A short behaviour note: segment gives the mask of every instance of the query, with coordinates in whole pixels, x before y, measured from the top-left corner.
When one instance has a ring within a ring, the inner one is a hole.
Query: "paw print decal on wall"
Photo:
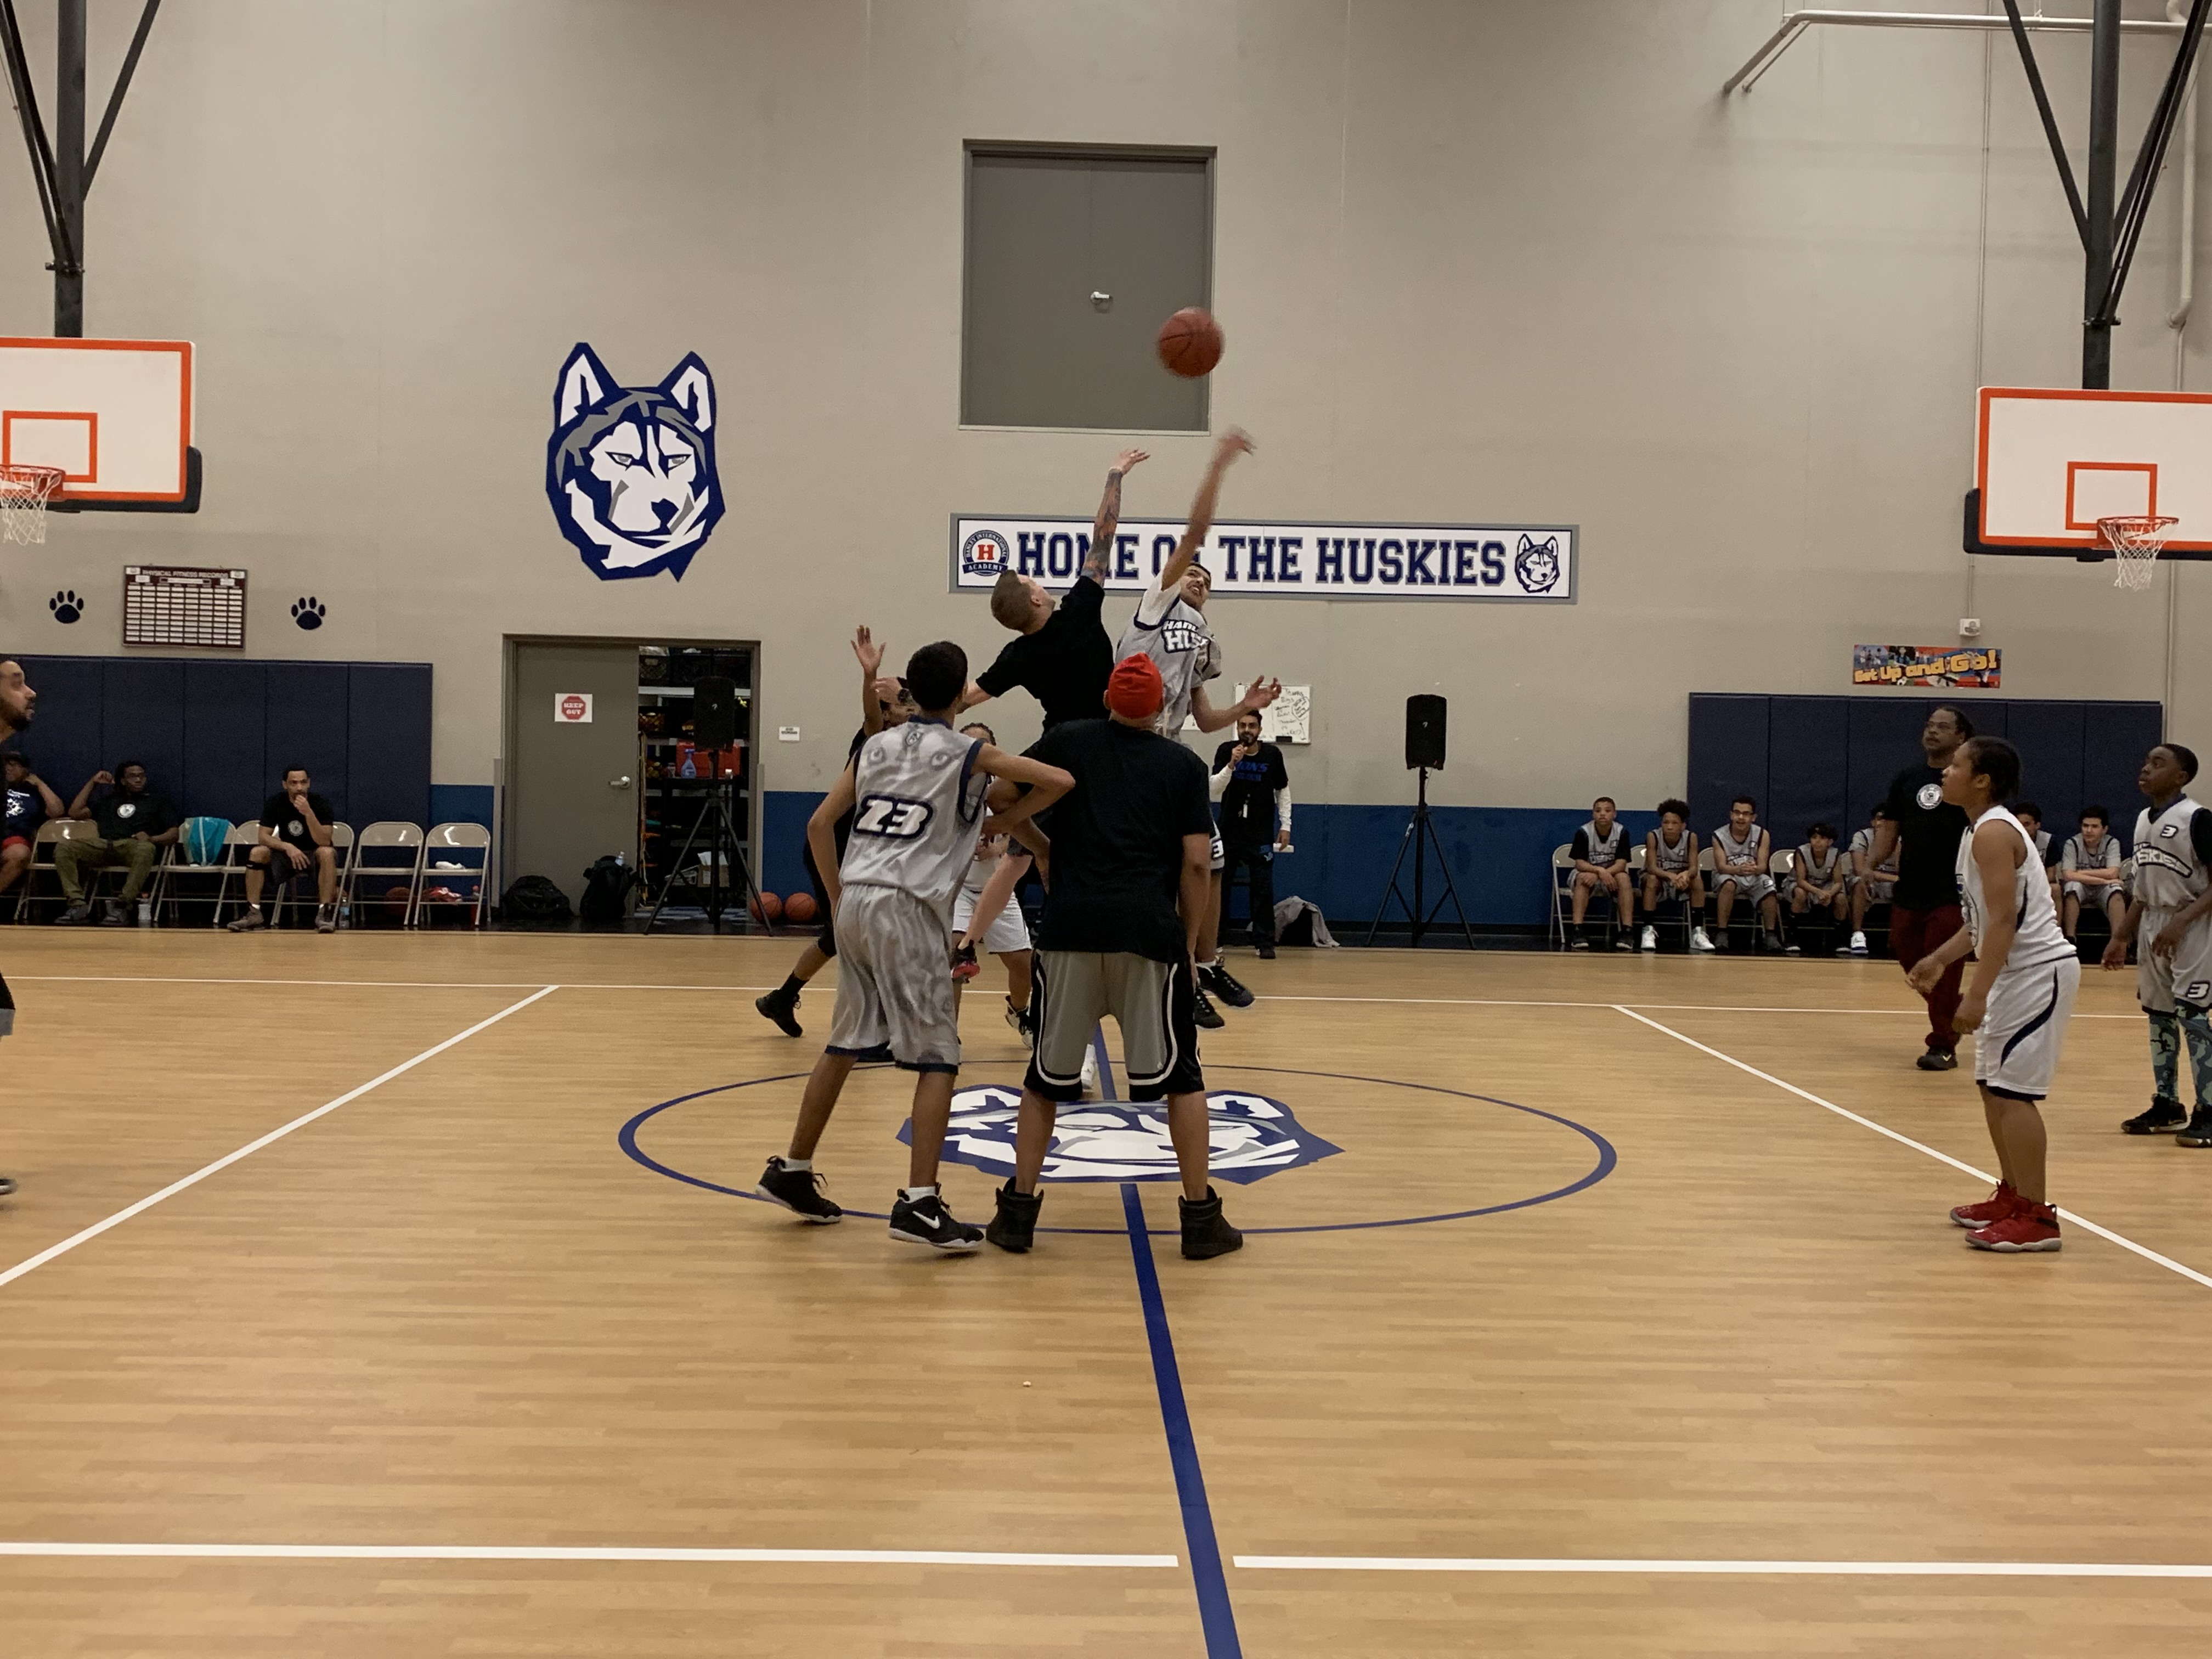
[[[74,624],[82,618],[87,602],[71,590],[64,589],[49,600],[49,608],[56,621],[64,625]]]
[[[291,614],[296,625],[302,630],[312,631],[322,626],[327,613],[326,607],[314,596],[307,596],[295,600],[291,608]]]

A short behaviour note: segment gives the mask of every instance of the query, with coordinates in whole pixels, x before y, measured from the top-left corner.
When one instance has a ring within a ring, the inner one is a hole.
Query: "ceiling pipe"
[[[1805,32],[1816,26],[1923,29],[1978,32],[2009,30],[2009,21],[2002,14],[1992,15],[1807,9],[1786,13],[1776,32],[1723,85],[1722,95],[1748,91]],[[2093,18],[2033,16],[2022,20],[2028,32],[2087,33],[2093,29]],[[2172,16],[2172,0],[2169,0],[2167,20],[2125,20],[2119,25],[2124,34],[2179,35],[2185,25]]]

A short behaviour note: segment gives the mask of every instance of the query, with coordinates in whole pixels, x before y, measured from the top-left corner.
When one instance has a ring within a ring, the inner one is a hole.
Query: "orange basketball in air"
[[[785,919],[794,924],[805,924],[816,920],[817,906],[811,893],[796,892],[790,896],[784,908]]]
[[[1163,325],[1155,343],[1163,366],[1182,378],[1200,378],[1212,372],[1222,356],[1224,342],[1220,327],[1210,313],[1199,307],[1187,307],[1173,313]]]

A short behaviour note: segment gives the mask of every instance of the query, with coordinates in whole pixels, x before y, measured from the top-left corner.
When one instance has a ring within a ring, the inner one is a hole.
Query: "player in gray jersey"
[[[2176,1132],[2177,1145],[2212,1147],[2212,812],[2185,793],[2199,766],[2192,750],[2166,743],[2151,749],[2139,773],[2139,786],[2152,802],[2136,823],[2130,902],[2101,959],[2107,971],[2124,968],[2130,942],[2146,939],[2137,951],[2138,997],[2148,1020],[2155,1093],[2148,1110],[2123,1123],[2124,1132],[2140,1134]],[[2185,1045],[2189,1054],[2196,1103],[2193,1113],[2185,1115],[2179,1099],[2179,1057]]]
[[[1923,996],[1972,952],[1977,963],[1953,1021],[1955,1030],[1976,1033],[1975,1076],[2001,1170],[2001,1182],[1989,1200],[1949,1212],[1973,1247],[2002,1253],[2048,1252],[2061,1249],[2060,1225],[2046,1188],[2046,1133],[2038,1104],[2050,1091],[2080,981],[2081,963],[2059,926],[2044,866],[2025,826],[1999,802],[2017,794],[2021,776],[2018,753],[2003,739],[1976,736],[1959,744],[1941,775],[1941,799],[1964,811],[1971,824],[1956,853],[1954,870],[1963,921],[1954,933],[1908,970],[1908,982]]]
[[[1688,948],[1693,952],[1711,952],[1714,947],[1704,927],[1705,894],[1696,835],[1686,829],[1690,806],[1680,799],[1670,798],[1659,803],[1659,827],[1647,833],[1643,897],[1647,920],[1640,941],[1643,951],[1656,951],[1659,943],[1654,919],[1662,902],[1669,897],[1680,898],[1686,907]]]
[[[1784,948],[1780,933],[1779,908],[1775,884],[1769,872],[1771,842],[1767,831],[1756,823],[1756,801],[1749,795],[1739,795],[1731,801],[1728,823],[1714,830],[1710,843],[1713,852],[1717,920],[1713,943],[1722,951],[1729,948],[1729,925],[1733,903],[1739,892],[1752,902],[1761,932],[1763,947],[1778,954]]]
[[[1619,926],[1613,938],[1614,949],[1626,951],[1632,949],[1635,883],[1629,864],[1630,846],[1627,831],[1617,817],[1617,805],[1611,797],[1600,796],[1592,803],[1592,818],[1577,831],[1569,849],[1574,872],[1571,880],[1570,949],[1583,951],[1592,948],[1583,927],[1591,895],[1601,888],[1619,912]]]
[[[1807,841],[1795,849],[1792,868],[1784,885],[1792,918],[1787,954],[1802,954],[1799,937],[1808,931],[1814,917],[1826,917],[1820,943],[1826,945],[1829,934],[1845,920],[1848,907],[1847,892],[1850,865],[1838,846],[1837,830],[1832,823],[1822,822],[1809,826]],[[1838,949],[1838,954],[1850,954],[1847,944]]]
[[[1069,774],[952,732],[949,724],[967,682],[967,659],[958,645],[941,641],[915,653],[906,678],[922,714],[866,739],[808,823],[809,840],[824,877],[838,933],[840,972],[831,1037],[807,1083],[787,1156],[770,1158],[757,1191],[815,1223],[836,1223],[842,1211],[822,1194],[811,1158],[857,1058],[886,1044],[896,1066],[915,1073],[908,1182],[893,1203],[890,1237],[943,1249],[974,1250],[982,1232],[957,1221],[945,1206],[936,1180],[961,1055],[949,937],[954,899],[983,833],[1000,834],[1055,801],[1073,785]],[[991,777],[1030,786],[1028,793],[987,823],[983,798]],[[854,814],[851,838],[841,864],[836,854],[835,823],[848,811]]]
[[[1136,653],[1149,656],[1159,671],[1166,697],[1153,729],[1178,743],[1187,716],[1205,733],[1231,726],[1242,714],[1269,707],[1280,694],[1280,683],[1259,676],[1242,699],[1224,710],[1212,708],[1204,685],[1221,674],[1219,647],[1203,617],[1212,579],[1199,558],[1212,529],[1222,475],[1237,456],[1252,453],[1254,447],[1246,434],[1231,428],[1219,439],[1192,505],[1187,526],[1154,586],[1146,592],[1114,653],[1117,661]],[[1218,962],[1218,941],[1226,857],[1218,835],[1214,837],[1210,899],[1198,939],[1197,1020],[1208,1030],[1223,1024],[1211,1004],[1214,997],[1242,1008],[1255,999]]]

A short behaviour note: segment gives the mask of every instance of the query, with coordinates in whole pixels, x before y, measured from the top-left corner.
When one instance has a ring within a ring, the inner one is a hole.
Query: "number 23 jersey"
[[[989,777],[975,769],[983,744],[957,733],[939,721],[919,717],[868,738],[855,759],[855,805],[852,836],[839,870],[847,884],[892,887],[908,893],[948,915],[961,882],[975,854]]]

